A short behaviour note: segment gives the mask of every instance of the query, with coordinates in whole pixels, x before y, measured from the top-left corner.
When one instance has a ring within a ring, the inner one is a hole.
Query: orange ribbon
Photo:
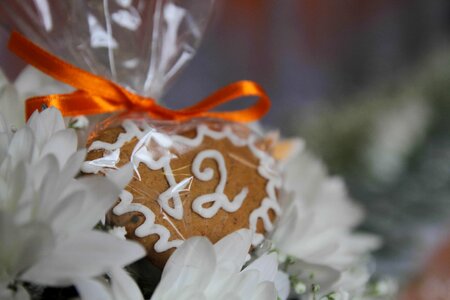
[[[60,59],[41,48],[17,32],[12,32],[8,46],[10,50],[27,62],[48,75],[77,89],[74,93],[66,94],[55,94],[30,98],[26,102],[26,119],[28,119],[34,111],[47,107],[53,106],[59,109],[64,116],[70,116],[108,113],[127,110],[142,111],[148,112],[154,118],[170,120],[184,120],[197,117],[218,118],[230,121],[249,122],[258,120],[270,110],[271,102],[267,95],[259,85],[251,81],[239,81],[226,86],[194,105],[180,110],[172,110],[159,105],[154,99],[145,97],[132,93],[120,85],[76,67]],[[250,107],[235,111],[215,112],[211,110],[225,103],[249,96],[259,97],[257,101]]]

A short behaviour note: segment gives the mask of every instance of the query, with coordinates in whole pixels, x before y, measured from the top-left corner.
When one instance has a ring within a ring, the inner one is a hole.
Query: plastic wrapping
[[[125,112],[105,120],[92,131],[88,143],[88,154],[82,170],[85,174],[105,173],[131,163],[135,175],[106,219],[111,226],[124,226],[128,237],[138,240],[144,245],[153,264],[162,267],[172,252],[187,238],[198,235],[207,236],[213,243],[237,229],[248,228],[254,230],[253,247],[262,242],[265,233],[270,232],[280,210],[277,197],[282,186],[278,163],[272,153],[276,140],[271,136],[262,136],[243,124],[210,119],[193,119],[182,122],[151,120],[146,113]],[[213,0],[173,1],[122,0],[108,1],[41,1],[13,1],[1,4],[7,13],[15,16],[14,24],[27,36],[51,52],[72,63],[97,75],[101,75],[141,95],[158,99],[193,55],[202,35]]]
[[[9,0],[0,2],[0,13],[4,15],[8,29],[19,30],[32,40],[52,53],[81,68],[111,80],[140,95],[159,99],[194,55],[203,35],[215,0],[185,0],[181,1],[169,0],[64,0]]]

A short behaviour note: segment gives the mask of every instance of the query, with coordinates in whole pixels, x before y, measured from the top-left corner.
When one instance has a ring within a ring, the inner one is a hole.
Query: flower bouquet
[[[2,2],[0,6],[11,24],[23,34],[13,33],[9,45],[12,51],[39,70],[61,83],[53,83],[58,90],[62,82],[76,89],[67,93],[49,93],[36,82],[43,82],[39,73],[28,70],[18,78],[29,78],[27,82],[0,99],[0,104],[11,109],[0,120],[0,294],[2,299],[360,299],[390,299],[396,288],[391,282],[371,280],[370,252],[380,245],[379,237],[353,231],[363,218],[363,211],[348,197],[343,180],[328,176],[325,167],[306,150],[301,139],[282,140],[276,132],[266,132],[257,122],[270,108],[270,100],[261,87],[250,81],[240,81],[224,87],[198,103],[179,110],[168,109],[158,101],[195,52],[204,31],[214,1],[130,0],[100,1],[14,1]],[[8,120],[8,116],[16,116],[21,86],[33,86],[33,95],[25,104],[26,124],[17,129],[18,120]],[[215,111],[216,106],[248,96],[258,98],[250,107],[232,111]],[[3,80],[1,90],[14,90],[12,85]]]

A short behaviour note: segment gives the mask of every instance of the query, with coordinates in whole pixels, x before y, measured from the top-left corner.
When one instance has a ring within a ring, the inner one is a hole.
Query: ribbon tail
[[[177,113],[179,119],[185,119],[195,117],[222,118],[229,121],[242,122],[250,122],[258,120],[270,110],[271,102],[264,90],[259,85],[252,81],[243,80],[231,84],[221,89],[194,105],[175,112]],[[247,108],[234,111],[229,111],[215,112],[209,111],[215,108],[227,103],[239,100],[244,97],[257,97],[257,102]]]

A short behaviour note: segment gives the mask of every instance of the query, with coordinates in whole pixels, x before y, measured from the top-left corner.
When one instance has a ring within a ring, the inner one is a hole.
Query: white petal
[[[49,216],[54,211],[55,207],[59,206],[64,199],[80,190],[84,192],[85,188],[82,184],[73,179],[78,173],[81,162],[84,158],[85,150],[80,150],[71,156],[64,167],[63,170],[59,171],[58,162],[57,158],[51,154],[46,156],[38,162],[33,171],[34,185],[41,190],[41,195],[40,214],[45,221]],[[78,213],[78,211],[74,211],[74,213]]]
[[[285,209],[283,209],[283,213],[281,217],[276,226],[272,235],[272,239],[276,247],[281,250],[285,253],[293,254],[290,250],[293,244],[300,241],[299,240],[301,237],[301,233],[296,229],[300,228],[296,225],[299,223],[299,217],[297,205],[292,203]]]
[[[121,190],[112,182],[105,177],[92,175],[79,179],[78,181],[81,185],[86,193],[82,208],[78,211],[74,211],[72,217],[68,221],[70,224],[70,228],[71,232],[87,230],[95,226],[103,217],[114,204],[117,200]]]
[[[256,270],[259,272],[260,276],[260,282],[265,281],[274,281],[275,278],[277,273],[278,267],[277,255],[274,253],[270,253],[272,254],[265,254],[260,257],[257,259],[244,269],[244,272],[250,270]]]
[[[129,163],[122,167],[118,170],[111,171],[107,173],[107,178],[109,179],[116,184],[119,188],[119,189],[123,189],[129,183],[133,176],[133,167],[131,163]]]
[[[31,266],[48,252],[53,246],[53,241],[51,231],[45,224],[37,223],[31,223],[24,225],[16,225],[11,215],[4,212],[0,211],[0,275],[13,277]]]
[[[146,253],[144,249],[140,244],[133,242],[120,240],[106,233],[94,231],[85,233],[81,233],[66,240],[61,242],[44,258],[24,273],[21,277],[24,280],[45,285],[54,286],[69,285],[76,279],[97,276],[105,273],[109,270],[115,267],[122,267],[131,263],[143,257]]]
[[[30,296],[25,288],[21,285],[17,285],[17,289],[18,290],[14,291],[10,289],[5,285],[0,285],[0,299],[5,300],[31,300]]]
[[[11,132],[10,131],[10,127],[2,112],[0,110],[0,132],[3,133],[7,134],[9,136]]]
[[[0,162],[3,161],[3,160],[5,156],[8,152],[9,142],[9,136],[7,132],[0,132]]]
[[[222,294],[226,291],[235,291],[231,286],[230,282],[235,282],[232,278],[239,276],[239,273],[231,273],[227,270],[223,268],[220,268],[220,266],[216,266],[216,269],[214,273],[210,275],[210,281],[207,287],[204,291],[208,297],[212,297],[212,295],[218,295]]]
[[[217,264],[222,268],[227,269],[231,273],[238,273],[242,268],[245,262],[246,257],[249,251],[251,244],[252,236],[252,232],[247,229],[242,229],[230,234],[223,238],[214,245],[214,249],[216,253],[217,260]]]
[[[292,237],[291,244],[287,244],[287,240],[284,240],[283,247],[279,247],[283,252],[303,260],[313,263],[321,263],[321,260],[325,259],[337,251],[339,247],[339,240],[343,238],[344,233],[340,228],[330,227],[323,230],[320,230],[309,223],[305,222],[303,226],[308,229],[308,232],[303,235],[302,239],[296,240]],[[307,221],[309,218],[305,218]]]
[[[277,298],[277,293],[273,282],[261,282],[257,287],[253,294],[253,296],[250,300],[276,300]]]
[[[27,169],[24,162],[20,162],[8,175],[5,182],[6,186],[2,188],[2,192],[0,196],[0,207],[3,207],[3,209],[12,210],[10,211],[18,212],[22,204],[23,200],[29,201],[30,199],[23,199],[24,194],[27,190],[29,182],[27,175]]]
[[[9,136],[8,134],[4,132],[0,132],[0,163],[3,161],[8,152],[9,142]],[[0,125],[1,127],[1,123]]]
[[[81,166],[85,159],[86,155],[86,151],[85,149],[81,149],[71,155],[68,159],[64,167],[61,172],[61,173],[65,174],[68,178],[73,178],[79,173]]]
[[[41,150],[40,156],[42,157],[49,154],[53,154],[57,159],[60,166],[64,166],[71,155],[76,152],[78,143],[77,139],[77,135],[73,129],[65,129],[54,133],[49,139],[43,146]]]
[[[349,229],[359,224],[362,220],[364,216],[364,213],[361,207],[356,203],[352,201],[348,195],[345,185],[342,179],[335,177],[330,177],[323,181],[319,192],[314,202],[315,209],[320,217],[319,219],[323,226],[332,227],[339,227]]]
[[[111,283],[114,299],[119,300],[140,300],[144,298],[137,284],[134,280],[126,271],[121,268],[115,268],[107,274],[111,277]]]
[[[17,285],[17,290],[14,295],[14,300],[27,300],[31,299],[31,298],[27,290],[21,285],[19,285],[18,287]]]
[[[13,164],[15,165],[21,160],[28,161],[32,158],[34,146],[33,147],[34,139],[33,134],[31,130],[27,128],[22,128],[14,134],[10,144],[8,153],[10,154],[13,159]]]
[[[289,266],[288,271],[289,274],[296,276],[300,279],[307,285],[316,284],[320,284],[321,290],[325,290],[331,287],[335,283],[339,280],[341,273],[337,270],[327,266],[315,264],[311,264],[304,262],[300,261],[296,261],[295,263]]]
[[[226,292],[228,293],[223,293],[219,294],[219,298],[215,297],[215,300],[241,300],[245,299],[239,296],[239,295],[234,292]]]
[[[78,292],[80,296],[81,300],[113,300],[113,299],[108,289],[104,283],[98,280],[94,279],[82,278],[78,278],[80,279],[75,279],[73,283]]]
[[[278,296],[281,300],[285,300],[288,298],[290,291],[290,282],[288,274],[285,273],[281,271],[278,271],[274,281],[275,287],[277,291]]]
[[[35,173],[32,176],[34,188],[39,191],[40,202],[38,208],[38,212],[44,212],[44,217],[46,212],[51,212],[54,206],[58,205],[61,200],[61,195],[65,188],[67,184],[66,180],[68,179],[59,170],[58,161],[54,155],[48,155],[41,160],[30,170]]]
[[[179,300],[194,300],[192,299],[199,300],[212,300],[208,298],[201,291],[194,288],[190,288],[185,290],[180,294],[175,295],[175,297],[171,297],[171,295],[167,295],[163,298],[159,298],[152,295],[152,296],[151,300],[157,300],[161,299],[168,300],[174,299]]]
[[[28,126],[32,129],[35,135],[37,143],[40,149],[51,137],[55,133],[66,128],[61,112],[55,108],[51,107],[44,110],[40,113],[37,110],[33,113],[28,122]]]
[[[227,288],[227,290],[234,291],[243,299],[250,299],[254,292],[256,287],[259,282],[259,272],[255,270],[247,270],[236,275],[232,277],[229,281],[225,283]]]
[[[171,289],[181,291],[185,287],[195,284],[198,290],[204,290],[210,281],[210,278],[214,271],[216,260],[213,246],[207,238],[201,237],[193,237],[184,242],[172,255],[167,262],[162,274],[161,281],[154,294],[164,294],[166,289]]]
[[[9,83],[5,75],[0,71],[0,111],[4,113],[8,118],[8,122],[16,127],[22,127],[25,122],[23,105],[20,100],[17,92],[13,85]]]
[[[29,172],[32,172],[33,186],[35,189],[39,189],[43,186],[46,179],[50,177],[50,180],[56,180],[60,178],[59,173],[59,167],[57,159],[54,155],[50,155],[38,160]],[[57,190],[61,192],[64,188],[64,186],[60,186],[53,181],[49,187],[51,191]],[[50,199],[47,201],[51,201],[54,199]],[[46,198],[50,195],[45,195]]]
[[[81,190],[75,192],[69,196],[64,198],[64,200],[53,207],[46,213],[48,221],[55,233],[60,234],[73,232],[70,221],[76,214],[82,210],[84,199],[86,196],[86,192]],[[85,221],[83,220],[79,220],[80,223]]]

